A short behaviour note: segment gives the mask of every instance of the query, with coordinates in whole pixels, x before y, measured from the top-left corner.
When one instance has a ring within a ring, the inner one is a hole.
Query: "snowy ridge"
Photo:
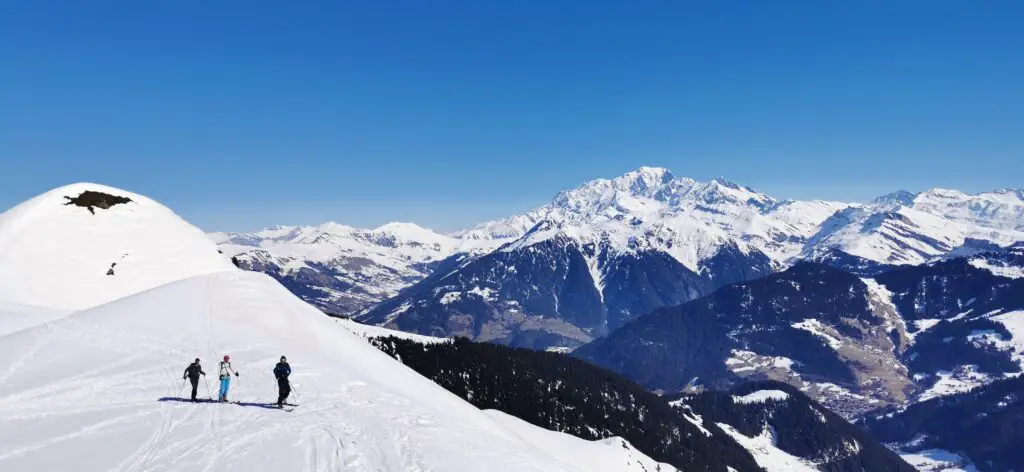
[[[368,325],[356,322],[349,319],[341,319],[335,318],[334,321],[349,331],[367,340],[383,337],[388,337],[392,336],[417,342],[423,344],[428,344],[450,342],[451,338],[443,338],[419,335],[385,328],[372,325]]]
[[[1024,239],[1024,199],[1020,190],[1003,190],[972,195],[953,190],[933,189],[916,195],[905,192],[881,197],[870,205],[849,208],[834,215],[822,223],[820,231],[808,242],[800,257],[820,260],[836,250],[865,260],[892,265],[921,264],[949,253],[972,240],[989,242],[1002,247]]]
[[[77,183],[47,192],[0,214],[0,300],[10,303],[73,310],[88,308],[179,279],[196,275],[235,269],[203,233],[160,204],[144,196],[97,184]],[[111,199],[128,198],[128,202],[89,207],[71,204],[70,199],[80,197],[85,192],[98,192]]]
[[[676,178],[668,169],[644,167],[614,179],[599,179],[558,194],[551,203],[529,214],[537,223],[512,245],[505,247],[506,251],[529,246],[561,235],[584,244],[597,244],[606,240],[613,251],[627,253],[639,250],[658,250],[668,253],[689,269],[699,271],[701,262],[712,256],[724,245],[734,244],[744,250],[748,247],[755,248],[781,261],[789,259],[800,251],[800,242],[813,234],[817,225],[834,212],[849,205],[843,203],[778,201],[771,197],[722,179],[700,182],[687,178]]]

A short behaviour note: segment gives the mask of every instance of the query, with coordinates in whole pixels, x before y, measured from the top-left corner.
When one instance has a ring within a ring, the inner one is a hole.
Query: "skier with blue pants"
[[[220,381],[219,402],[227,402],[227,396],[230,384],[230,374],[233,373],[237,378],[240,374],[233,369],[229,361],[231,357],[225,355],[219,365],[219,377]]]

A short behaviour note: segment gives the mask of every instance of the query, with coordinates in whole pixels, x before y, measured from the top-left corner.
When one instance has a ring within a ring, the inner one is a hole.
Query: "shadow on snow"
[[[213,404],[224,403],[247,407],[254,407],[278,410],[279,408],[276,403],[237,402],[220,402],[210,399],[197,399],[193,402],[190,398],[172,397],[163,397],[158,399],[158,401],[163,402],[197,403],[215,403]],[[289,404],[285,404],[289,406],[294,406]]]

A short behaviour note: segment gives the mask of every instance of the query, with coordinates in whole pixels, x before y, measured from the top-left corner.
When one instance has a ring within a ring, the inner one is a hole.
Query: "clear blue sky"
[[[35,1],[0,1],[0,209],[54,187],[77,181],[97,181],[151,195],[206,230],[245,230],[275,224],[316,223],[330,219],[363,227],[398,219],[446,229],[525,210],[545,202],[557,191],[596,177],[611,177],[642,165],[664,166],[698,180],[722,176],[780,197],[863,200],[896,188],[954,187],[973,192],[1024,184],[1024,1],[703,1],[689,2],[563,1],[367,1],[351,2],[215,1]]]

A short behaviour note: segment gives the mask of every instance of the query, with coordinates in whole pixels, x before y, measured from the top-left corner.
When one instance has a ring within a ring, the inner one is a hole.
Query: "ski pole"
[[[183,379],[181,386],[179,389],[179,397],[181,397],[185,386],[186,379]]]
[[[204,381],[208,394],[208,399],[212,401],[212,393],[210,389],[208,384],[208,380],[204,374]]]

